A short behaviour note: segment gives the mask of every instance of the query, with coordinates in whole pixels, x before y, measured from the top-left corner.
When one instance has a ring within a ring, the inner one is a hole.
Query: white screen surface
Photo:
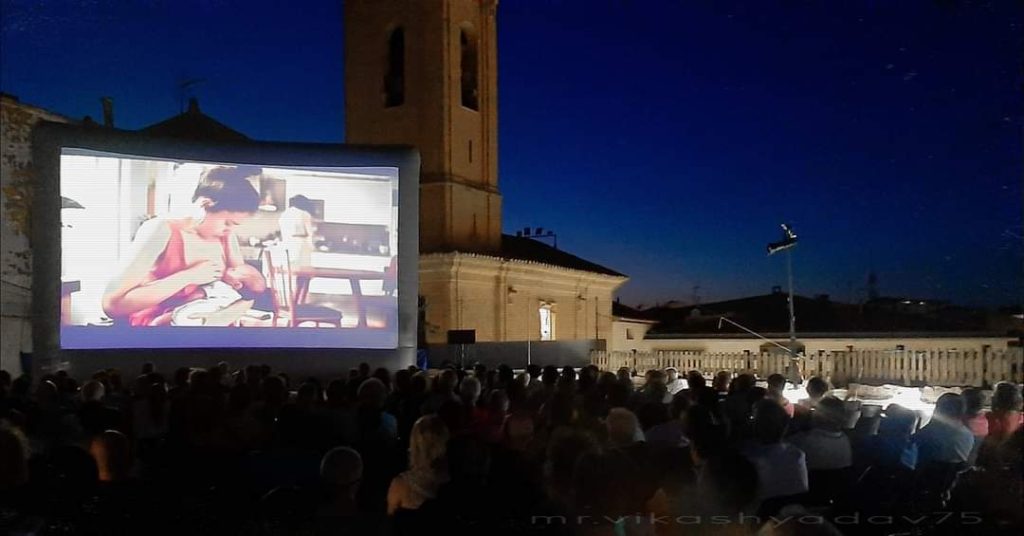
[[[132,348],[306,347],[396,349],[398,334],[398,169],[393,167],[345,168],[282,167],[156,159],[64,148],[60,160],[61,224],[61,347],[67,349]]]

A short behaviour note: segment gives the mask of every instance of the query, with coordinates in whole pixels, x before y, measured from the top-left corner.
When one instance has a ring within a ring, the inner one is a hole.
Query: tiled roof
[[[163,137],[218,141],[245,141],[250,140],[247,136],[229,127],[202,113],[199,109],[198,103],[194,99],[190,102],[189,109],[185,112],[139,130],[143,133]]]
[[[625,275],[609,268],[589,261],[533,239],[508,235],[502,235],[501,251],[500,255],[504,258],[529,261],[583,271],[618,277],[626,277]]]

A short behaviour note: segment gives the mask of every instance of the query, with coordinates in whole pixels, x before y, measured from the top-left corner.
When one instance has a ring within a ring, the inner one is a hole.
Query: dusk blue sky
[[[785,283],[785,259],[765,256],[765,244],[780,237],[779,222],[790,221],[801,238],[794,257],[797,293],[854,299],[874,268],[883,294],[945,299],[961,303],[992,305],[1019,303],[1024,292],[1022,227],[1024,6],[1019,2],[756,1],[736,4],[706,0],[503,0],[498,9],[500,183],[506,233],[528,225],[555,229],[561,248],[630,275],[619,296],[629,304],[689,299],[696,284],[703,302],[766,292]],[[204,79],[194,90],[205,112],[251,137],[264,140],[338,142],[344,141],[343,26],[341,1],[268,2],[215,0],[71,1],[1,0],[0,89],[29,103],[74,117],[101,116],[99,97],[113,96],[119,128],[141,128],[179,112],[181,79]]]

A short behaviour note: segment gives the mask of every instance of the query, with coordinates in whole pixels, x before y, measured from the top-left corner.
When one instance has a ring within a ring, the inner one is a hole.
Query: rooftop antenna
[[[179,109],[179,113],[184,113],[186,109],[186,104],[193,95],[192,91],[194,87],[206,81],[205,79],[197,78],[183,78],[178,85]]]

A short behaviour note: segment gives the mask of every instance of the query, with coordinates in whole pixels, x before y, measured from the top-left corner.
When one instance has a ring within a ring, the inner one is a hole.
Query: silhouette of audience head
[[[686,379],[689,389],[692,390],[698,389],[706,386],[706,381],[702,373],[696,370],[692,370],[687,373],[687,377]]]
[[[965,407],[964,412],[965,417],[971,417],[979,415],[982,411],[984,404],[984,397],[981,389],[973,387],[968,388],[963,390],[962,395]]]
[[[636,441],[639,429],[639,422],[636,415],[631,411],[622,407],[617,407],[610,410],[606,420],[606,425],[609,444],[613,446],[628,446]]]
[[[992,411],[996,413],[1009,412],[1020,412],[1024,403],[1021,391],[1017,386],[1009,382],[1000,382],[995,385],[991,402]]]
[[[463,379],[459,387],[460,396],[464,404],[468,407],[474,407],[477,403],[482,391],[482,387],[479,380],[475,377],[471,376]]]
[[[716,375],[713,381],[712,388],[717,392],[727,392],[732,379],[732,373],[728,371],[719,371]]]
[[[954,393],[945,393],[937,399],[934,411],[935,416],[939,416],[951,421],[960,421],[964,415],[965,409],[965,404],[962,396]]]
[[[781,397],[786,385],[786,378],[780,374],[777,373],[769,375],[767,379],[767,391],[770,396]]]
[[[99,402],[103,400],[106,390],[103,383],[97,380],[90,380],[83,385],[81,392],[83,402]]]
[[[911,410],[896,404],[890,404],[885,408],[883,417],[879,425],[878,435],[883,436],[903,438],[908,438],[914,433],[919,419],[917,413]]]
[[[332,496],[342,496],[354,499],[363,476],[363,459],[357,451],[349,447],[336,447],[327,452],[323,457],[320,466],[320,478],[325,487]]]
[[[817,401],[823,398],[829,389],[828,383],[825,380],[818,376],[814,376],[807,381],[806,391],[811,401]]]

